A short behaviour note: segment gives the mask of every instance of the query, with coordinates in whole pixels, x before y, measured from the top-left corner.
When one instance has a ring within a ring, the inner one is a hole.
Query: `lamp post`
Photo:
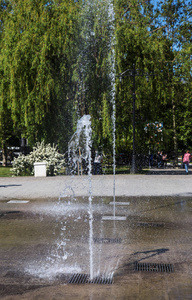
[[[146,73],[140,70],[136,69],[135,68],[135,64],[133,64],[133,69],[128,69],[120,74],[119,76],[120,78],[129,76],[133,77],[133,95],[132,93],[133,99],[133,145],[132,162],[131,173],[134,174],[136,173],[136,163],[135,138],[135,102],[136,98],[135,87],[135,77],[138,76],[144,76],[147,78],[147,82],[149,76],[153,76],[156,74]]]
[[[135,145],[135,102],[136,98],[135,89],[135,78],[136,74],[135,69],[135,64],[133,64],[132,77],[133,75],[133,147],[132,162],[132,166],[131,173],[135,174],[136,172],[136,162]]]

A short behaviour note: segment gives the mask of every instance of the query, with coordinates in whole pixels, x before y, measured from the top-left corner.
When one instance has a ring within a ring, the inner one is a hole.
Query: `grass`
[[[0,166],[0,177],[12,177],[12,175],[11,170],[10,172],[11,167],[6,167]],[[130,174],[130,168],[127,166],[116,166],[116,174]],[[103,169],[103,173],[106,174],[113,174],[113,168],[111,167],[106,167],[104,168]],[[66,171],[65,169],[61,169],[58,175],[66,175]],[[148,172],[148,170],[142,170],[142,171],[138,173],[143,174],[144,174]],[[29,176],[27,173],[25,176]]]
[[[10,170],[11,167],[6,167],[0,166],[0,177],[11,177],[12,175],[11,171]]]
[[[130,172],[130,170],[128,166],[120,166],[122,167],[116,166],[116,171],[115,169],[116,174],[129,174]],[[113,174],[113,167],[103,167],[102,170],[103,168],[103,173],[106,174]]]
[[[117,175],[120,174],[131,174],[130,171],[130,166],[116,166],[115,172]],[[113,174],[113,168],[111,167],[106,167],[104,168],[103,169],[103,173],[106,174]],[[139,174],[146,174],[150,171],[147,169],[143,169],[139,171],[138,169],[136,173]]]

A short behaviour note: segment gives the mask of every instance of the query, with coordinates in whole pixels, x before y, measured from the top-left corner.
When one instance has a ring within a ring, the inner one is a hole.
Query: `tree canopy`
[[[71,69],[69,67],[74,56],[75,48],[75,36],[77,24],[77,16],[78,6],[72,1],[38,1],[28,0],[24,1],[20,0],[14,1],[1,1],[1,50],[0,60],[1,80],[0,90],[1,120],[2,127],[7,124],[7,120],[12,120],[13,130],[27,137],[32,144],[38,139],[46,138],[48,133],[54,135],[58,140],[56,128],[47,121],[47,117],[53,117],[52,122],[55,121],[55,126],[58,126],[58,120],[67,124],[68,120],[65,121],[65,115],[60,119],[60,107],[63,112],[68,109],[68,99],[70,92],[69,82]],[[58,118],[56,122],[56,115]]]
[[[56,0],[0,0],[0,139],[4,152],[12,136],[28,138],[30,145],[43,140],[48,143],[56,143],[62,152],[66,152],[68,142],[74,130],[78,119],[84,114],[90,114],[92,118],[93,136],[93,144],[95,148],[101,147],[105,153],[111,150],[112,138],[112,116],[113,112],[111,74],[114,62],[116,114],[116,147],[118,152],[128,152],[132,151],[133,78],[128,71],[122,78],[120,74],[132,69],[134,63],[136,70],[136,153],[161,150],[172,152],[177,156],[177,152],[192,146],[191,136],[192,132],[191,110],[192,98],[191,79],[192,61],[191,53],[192,19],[191,0],[177,0],[159,1],[155,8],[152,1],[136,0],[94,0],[90,1]],[[163,129],[161,134],[157,134],[155,130],[144,131],[147,124],[155,124],[155,122],[163,122]]]

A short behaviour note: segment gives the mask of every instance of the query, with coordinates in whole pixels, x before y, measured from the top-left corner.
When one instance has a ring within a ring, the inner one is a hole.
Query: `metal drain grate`
[[[7,211],[3,214],[16,214],[20,213],[20,211]]]
[[[91,280],[89,279],[89,275],[87,274],[82,274],[76,273],[78,274],[73,274],[68,283],[71,284],[112,284],[113,280],[113,278],[109,277],[111,278],[106,278],[102,276],[98,276],[94,278]]]
[[[153,223],[147,222],[149,223],[145,222],[144,222],[137,223],[137,226],[140,227],[164,227],[164,223]]]
[[[106,244],[121,243],[122,241],[122,239],[120,238],[99,238],[95,237],[97,238],[93,238],[94,243]]]
[[[165,264],[149,263],[135,263],[134,266],[134,270],[136,271],[140,271],[157,272],[173,272],[174,270],[173,265],[171,264]]]
[[[17,214],[21,212],[19,211],[4,211],[6,212],[2,212],[0,213],[0,217],[1,217],[12,214]]]

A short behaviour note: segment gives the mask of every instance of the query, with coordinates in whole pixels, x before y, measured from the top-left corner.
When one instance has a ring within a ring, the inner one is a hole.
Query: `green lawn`
[[[0,166],[0,177],[11,177],[12,175],[11,171],[10,170],[11,167],[4,167]],[[130,174],[130,170],[128,166],[116,166],[116,174]],[[106,174],[113,174],[113,168],[111,167],[106,167],[104,168],[103,169],[103,173]],[[59,172],[59,175],[64,175],[66,174],[65,169],[64,169]],[[146,173],[149,171],[147,170],[143,170],[143,171],[139,173]]]
[[[130,172],[130,170],[128,166],[116,166],[116,171],[115,169],[116,174],[129,174]],[[113,174],[113,169],[112,165],[111,167],[104,167],[104,165],[102,169],[104,174]]]
[[[12,173],[10,171],[10,167],[4,167],[0,166],[0,177],[11,177],[12,175]]]
[[[115,172],[117,175],[120,174],[130,174],[130,167],[128,166],[116,166],[116,168]],[[103,167],[102,169],[104,174],[113,174],[113,168],[111,167],[105,167],[105,168]],[[137,170],[137,174],[144,174],[148,173],[149,170],[148,169],[144,169],[140,171]]]

